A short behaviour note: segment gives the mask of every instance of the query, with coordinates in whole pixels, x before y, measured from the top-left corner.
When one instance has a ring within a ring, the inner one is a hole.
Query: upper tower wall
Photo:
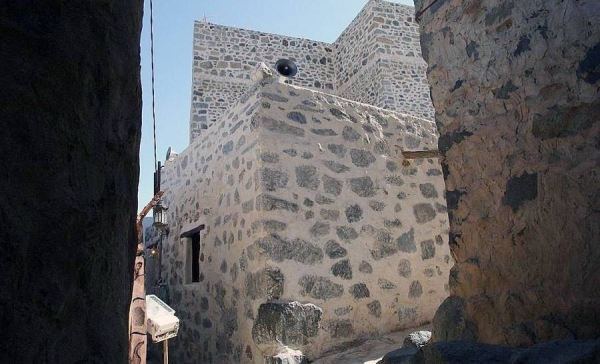
[[[250,77],[251,72],[259,62],[263,62],[272,66],[279,58],[289,58],[298,65],[298,74],[292,79],[286,80],[287,83],[313,89],[318,89],[333,93],[334,86],[333,75],[333,48],[331,44],[305,39],[285,36],[201,22],[196,22],[194,28],[194,47],[192,113],[190,123],[190,142],[203,129],[216,122],[219,118],[252,84]]]
[[[419,29],[414,20],[414,7],[378,0],[371,0],[344,31],[334,43],[336,52],[335,61],[336,94],[343,97],[395,111],[432,120],[434,115],[429,95],[429,88],[426,78],[427,65],[422,58],[419,40]]]
[[[367,4],[334,43],[336,51],[335,61],[336,61],[335,73],[337,89],[343,90],[352,84],[353,80],[367,68],[372,67],[376,61],[383,58],[415,63],[424,63],[421,55],[418,26],[414,21],[414,7],[383,1],[371,0]]]
[[[429,120],[433,120],[433,109],[429,96],[429,90],[425,74],[427,67],[421,56],[418,27],[414,21],[414,7],[377,0],[370,0],[333,44],[201,22],[195,22],[192,108],[190,122],[190,141],[219,119],[251,85],[250,73],[260,61],[272,67],[279,58],[289,58],[298,65],[298,74],[290,79],[286,79],[286,83],[327,92],[342,97]]]

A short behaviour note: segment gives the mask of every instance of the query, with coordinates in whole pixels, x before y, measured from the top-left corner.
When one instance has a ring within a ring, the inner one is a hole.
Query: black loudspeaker
[[[276,69],[279,74],[286,77],[292,77],[296,74],[298,69],[297,68],[296,64],[292,61],[288,59],[280,59],[276,62],[275,67]]]

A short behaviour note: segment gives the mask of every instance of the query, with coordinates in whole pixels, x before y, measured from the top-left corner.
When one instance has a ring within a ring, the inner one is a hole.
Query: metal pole
[[[168,364],[168,339],[167,339],[163,341],[163,358],[164,364]]]

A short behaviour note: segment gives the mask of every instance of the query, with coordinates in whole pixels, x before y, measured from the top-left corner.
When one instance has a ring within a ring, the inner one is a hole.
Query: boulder
[[[466,306],[465,302],[462,298],[455,296],[450,296],[442,303],[436,312],[432,322],[433,324],[433,341],[475,341],[477,337],[477,327],[471,322],[466,319]]]
[[[291,349],[286,347],[280,352],[276,356],[265,357],[265,364],[306,364],[307,360],[301,351]]]
[[[598,340],[558,340],[543,342],[521,351],[516,356],[512,358],[511,363],[541,363],[552,364],[575,363],[600,363],[600,339]]]
[[[403,344],[403,348],[411,347],[415,347],[419,348],[427,344],[431,338],[431,331],[417,331],[409,334],[404,340]]]
[[[263,353],[273,356],[280,352],[282,345],[299,348],[310,343],[310,339],[317,336],[320,325],[323,312],[321,308],[313,304],[302,304],[298,302],[269,302],[260,305],[257,317],[252,328],[252,336],[255,343]]]
[[[434,320],[433,340],[473,340],[516,347],[527,347],[546,340],[593,339],[600,337],[600,243],[600,226],[599,169],[597,161],[600,156],[600,102],[598,95],[600,80],[600,2],[551,0],[511,1],[415,0],[416,19],[419,23],[422,54],[428,66],[428,77],[439,136],[440,161],[445,181],[451,255],[456,262],[450,273],[449,292],[464,302],[454,301],[435,316],[442,327]],[[419,186],[424,200],[413,208],[418,223],[427,223],[436,213],[426,200],[435,193],[426,186]],[[421,250],[424,259],[429,256],[428,250]],[[493,77],[483,76],[491,70]]]
[[[414,363],[415,358],[415,354],[418,352],[419,348],[415,347],[405,347],[400,349],[395,350],[386,354],[377,364],[409,364]]]
[[[469,341],[457,341],[437,342],[418,348],[402,348],[386,354],[378,364],[508,364],[534,363],[555,364],[578,363],[600,363],[600,340],[557,340],[544,342],[527,348],[518,348],[487,344]]]

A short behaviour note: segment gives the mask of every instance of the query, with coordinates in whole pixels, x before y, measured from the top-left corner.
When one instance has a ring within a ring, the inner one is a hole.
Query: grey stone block
[[[261,194],[256,197],[256,209],[260,211],[285,210],[293,212],[298,212],[299,206],[295,203],[284,200],[267,194]]]
[[[342,285],[333,282],[327,278],[316,276],[306,275],[299,279],[298,283],[302,288],[301,295],[319,299],[327,300],[333,298],[340,297],[343,295],[344,289]]]
[[[348,259],[346,259],[336,263],[331,267],[331,271],[334,276],[339,277],[346,280],[351,280],[352,278],[352,268]]]
[[[351,159],[354,165],[358,167],[366,167],[375,162],[376,160],[375,156],[370,152],[369,151],[356,149],[352,148],[350,152]]]
[[[344,140],[352,142],[352,141],[356,141],[360,139],[362,135],[355,131],[352,127],[346,126],[343,128],[342,135],[344,139]]]
[[[338,320],[332,320],[328,321],[327,326],[329,332],[332,338],[347,338],[352,336],[355,332],[354,328],[350,319],[342,319]]]
[[[355,204],[346,208],[345,212],[348,222],[350,223],[359,221],[362,217],[363,211],[359,204]]]
[[[354,228],[345,226],[340,226],[336,227],[336,233],[339,238],[344,241],[348,242],[348,241],[356,239],[358,236],[358,234]]]
[[[340,181],[334,178],[330,177],[326,175],[323,175],[323,181],[324,191],[331,194],[335,196],[339,196],[341,194],[343,187],[343,183]]]
[[[363,177],[353,178],[349,179],[350,189],[356,194],[361,197],[371,197],[376,194],[375,190],[375,186],[371,178],[367,176],[368,177]]]
[[[349,290],[354,299],[360,299],[370,297],[370,292],[365,283],[358,283],[351,286]]]
[[[268,301],[279,299],[282,295],[284,290],[284,276],[280,269],[275,267],[267,267],[256,273],[248,273],[245,280],[246,294],[252,299],[262,298]]]
[[[252,338],[256,344],[265,347],[283,345],[306,345],[310,343],[310,339],[317,336],[320,325],[323,312],[319,307],[313,304],[302,304],[298,302],[270,302],[260,305],[256,319],[252,328]]]
[[[415,205],[414,204],[413,209],[417,223],[422,224],[426,223],[435,219],[436,215],[436,212],[432,205],[428,203],[419,203]]]
[[[325,251],[328,256],[332,259],[341,258],[346,256],[347,254],[347,250],[334,240],[328,240],[325,246]]]
[[[342,173],[350,170],[351,169],[343,164],[333,161],[325,160],[327,161],[323,161],[324,166],[326,167],[333,172],[338,173]]]
[[[266,254],[271,259],[276,262],[281,262],[285,260],[293,260],[304,264],[311,265],[321,262],[324,255],[321,248],[311,243],[299,239],[295,239],[291,241],[274,233],[272,233],[267,236],[256,240],[248,249],[248,255],[251,260],[255,259],[259,254]]]
[[[401,277],[408,278],[410,278],[412,274],[411,262],[407,259],[401,259],[398,264],[398,270],[397,268],[398,273]]]
[[[310,190],[315,190],[319,187],[320,181],[318,177],[317,171],[316,167],[308,165],[300,166],[295,168],[296,178],[296,182],[299,187],[306,188]]]
[[[417,251],[417,248],[414,239],[414,228],[410,228],[409,232],[402,234],[397,240],[396,238],[396,243],[398,247],[398,250],[405,253],[413,253]]]

